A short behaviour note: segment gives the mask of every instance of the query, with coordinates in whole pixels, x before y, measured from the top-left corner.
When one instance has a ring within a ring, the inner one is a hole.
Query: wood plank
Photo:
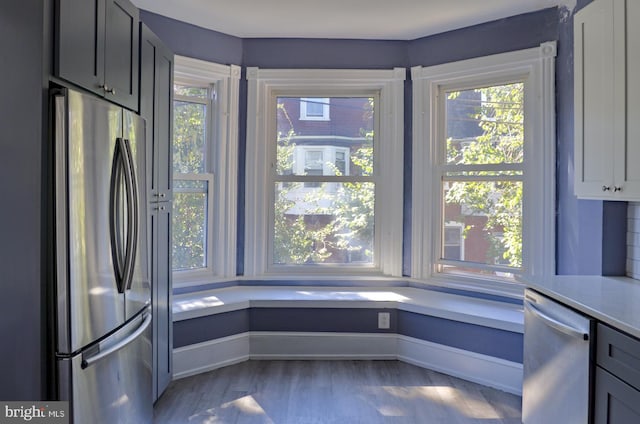
[[[521,423],[521,397],[398,361],[370,361],[366,360],[332,361],[292,361],[248,361],[172,382],[165,393],[155,405],[155,424],[195,423],[274,423],[279,424],[372,423],[427,423]]]

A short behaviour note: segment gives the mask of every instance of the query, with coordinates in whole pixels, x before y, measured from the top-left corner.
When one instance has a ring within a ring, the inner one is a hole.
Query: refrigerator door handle
[[[123,150],[124,154],[125,173],[127,180],[127,206],[128,222],[127,245],[127,255],[125,259],[125,283],[126,290],[130,290],[132,285],[137,246],[138,242],[138,228],[139,224],[138,219],[139,212],[138,195],[138,187],[133,158],[130,143],[128,139],[124,139],[122,143],[124,148]]]
[[[124,281],[126,270],[126,261],[124,257],[123,234],[124,225],[123,221],[122,212],[124,206],[122,203],[122,189],[123,181],[126,186],[126,177],[124,173],[123,153],[122,138],[117,138],[114,150],[112,163],[110,184],[109,201],[109,229],[111,241],[111,249],[113,266],[116,279],[117,288],[119,293],[124,293]]]
[[[86,358],[83,358],[81,365],[82,369],[85,369],[94,364],[102,359],[123,348],[137,339],[149,326],[152,320],[152,313],[147,313],[141,325],[132,333],[124,339],[102,350],[102,345],[99,344],[100,349],[97,353]]]
[[[68,298],[69,294],[68,281],[69,276],[68,259],[68,222],[67,213],[68,191],[67,170],[68,164],[67,149],[67,137],[68,133],[67,122],[67,115],[68,109],[66,92],[56,92],[53,96],[55,111],[55,207],[56,273],[57,306],[58,314],[57,327],[58,341],[57,350],[62,351],[68,351],[71,341],[70,332],[69,305]]]
[[[527,309],[536,316],[547,325],[559,331],[572,337],[581,339],[586,341],[589,340],[589,334],[585,333],[582,331],[574,328],[546,314],[532,304],[531,302],[525,301],[524,304],[525,309]]]

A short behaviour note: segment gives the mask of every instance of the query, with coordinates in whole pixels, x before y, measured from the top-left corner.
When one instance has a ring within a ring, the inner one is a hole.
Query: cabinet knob
[[[611,188],[608,186],[602,186],[602,191],[609,191]]]
[[[115,89],[113,88],[109,88],[106,84],[102,84],[98,86],[101,89],[106,93],[115,94]]]
[[[160,193],[159,196],[161,198],[165,198],[166,196],[166,194],[164,193]]]
[[[620,186],[614,186],[614,192],[617,192],[622,191],[622,187]]]

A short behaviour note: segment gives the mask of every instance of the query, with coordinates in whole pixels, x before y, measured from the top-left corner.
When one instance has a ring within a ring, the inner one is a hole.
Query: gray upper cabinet
[[[129,0],[58,0],[56,16],[56,40],[55,75],[104,97],[109,100],[138,112],[139,87],[139,11]]]
[[[172,111],[173,77],[173,54],[146,25],[141,24],[140,63],[141,68],[140,77],[140,115],[147,120],[147,150],[151,156],[147,159],[151,166],[148,177],[150,201],[171,201],[172,183],[171,139],[173,116]]]

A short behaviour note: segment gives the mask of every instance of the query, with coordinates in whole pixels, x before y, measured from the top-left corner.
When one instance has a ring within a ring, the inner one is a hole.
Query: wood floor
[[[449,424],[462,423],[521,423],[521,401],[520,397],[397,361],[315,361],[249,361],[173,382],[155,405],[155,424],[203,423],[244,423],[305,424],[399,423],[416,424],[441,423]]]

